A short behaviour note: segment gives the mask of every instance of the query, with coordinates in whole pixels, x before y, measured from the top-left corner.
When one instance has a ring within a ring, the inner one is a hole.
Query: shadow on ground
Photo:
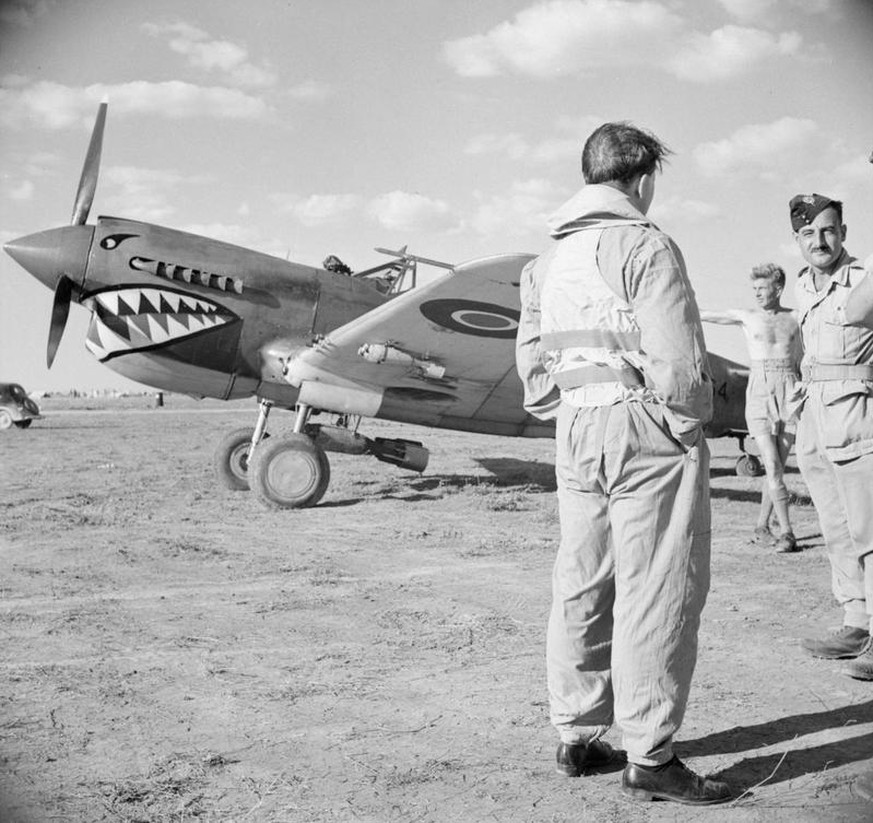
[[[677,743],[677,750],[682,757],[706,756],[744,752],[749,750],[768,748],[785,743],[781,751],[746,757],[718,774],[717,778],[725,780],[737,789],[744,790],[757,784],[769,777],[768,784],[786,781],[861,761],[869,760],[873,751],[873,731],[849,737],[842,734],[839,740],[808,747],[796,746],[797,738],[824,731],[849,728],[854,725],[873,723],[873,700],[826,711],[785,717],[764,723],[747,726],[739,726],[692,740]]]

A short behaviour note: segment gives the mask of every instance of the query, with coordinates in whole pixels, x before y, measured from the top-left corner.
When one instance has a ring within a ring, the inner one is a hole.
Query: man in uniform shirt
[[[802,639],[801,646],[814,657],[849,660],[842,672],[857,679],[873,680],[873,654],[870,631],[873,608],[873,274],[843,248],[847,230],[842,218],[842,202],[817,194],[795,196],[789,203],[791,223],[800,251],[808,265],[801,272],[795,290],[804,348],[802,374],[805,397],[799,422],[796,449],[798,465],[809,488],[829,551],[833,592],[843,611],[843,628],[823,638]]]
[[[699,620],[709,587],[710,560],[709,453],[702,429],[712,414],[712,395],[699,312],[679,248],[645,216],[654,196],[655,176],[669,150],[654,136],[626,123],[606,123],[589,136],[581,155],[585,186],[549,220],[554,244],[522,272],[522,310],[517,341],[517,367],[525,388],[525,409],[541,419],[556,418],[556,464],[561,540],[553,570],[553,597],[547,637],[547,662],[551,720],[559,735],[557,771],[573,777],[615,759],[613,751],[601,738],[614,722],[621,728],[628,761],[622,780],[623,792],[641,799],[664,799],[689,804],[720,803],[732,797],[727,784],[695,775],[673,754],[673,737],[682,723],[696,661]]]

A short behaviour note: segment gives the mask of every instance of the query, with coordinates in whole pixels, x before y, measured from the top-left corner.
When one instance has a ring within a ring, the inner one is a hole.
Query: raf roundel
[[[510,339],[516,336],[520,315],[519,311],[490,303],[458,299],[438,299],[425,302],[420,307],[421,312],[428,320],[453,331],[480,337],[489,337]]]

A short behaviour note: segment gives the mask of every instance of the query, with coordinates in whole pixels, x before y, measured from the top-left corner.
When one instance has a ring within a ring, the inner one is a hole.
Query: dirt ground
[[[150,396],[114,401],[45,399],[43,420],[0,436],[0,818],[3,823],[58,821],[552,821],[871,821],[873,809],[852,790],[855,777],[873,766],[873,685],[841,676],[838,663],[806,659],[796,640],[839,624],[817,519],[794,463],[788,477],[802,553],[786,556],[748,542],[757,510],[759,480],[734,476],[735,442],[713,441],[713,583],[701,631],[700,658],[678,752],[697,771],[719,774],[748,793],[731,805],[703,810],[630,800],[620,794],[620,772],[569,780],[553,772],[555,738],[548,722],[543,658],[551,563],[558,539],[551,441],[521,441],[364,421],[364,434],[421,439],[432,449],[430,466],[421,477],[363,457],[331,454],[332,484],[319,507],[300,511],[268,512],[250,494],[217,487],[211,465],[213,448],[223,433],[254,422],[254,404],[199,403],[172,394],[159,410]],[[273,431],[290,424],[290,415],[274,414]]]

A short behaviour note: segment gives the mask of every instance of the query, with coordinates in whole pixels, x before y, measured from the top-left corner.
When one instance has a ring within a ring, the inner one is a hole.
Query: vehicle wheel
[[[30,417],[26,419],[15,422],[16,427],[21,429],[25,429],[29,427],[33,421]]]
[[[251,440],[254,432],[254,428],[241,428],[231,432],[220,441],[214,453],[214,464],[220,483],[226,488],[233,491],[246,491],[250,488],[247,475]],[[261,442],[270,436],[265,433]]]
[[[761,462],[756,456],[749,454],[744,454],[737,459],[735,472],[739,476],[755,477],[763,474],[763,467]]]
[[[330,466],[325,452],[304,434],[291,433],[262,444],[256,449],[249,466],[249,486],[267,506],[274,508],[301,508],[313,506],[322,498],[328,486],[330,477]]]
[[[8,411],[4,409],[0,409],[0,430],[8,429],[12,427],[13,423],[13,419],[11,415]]]

